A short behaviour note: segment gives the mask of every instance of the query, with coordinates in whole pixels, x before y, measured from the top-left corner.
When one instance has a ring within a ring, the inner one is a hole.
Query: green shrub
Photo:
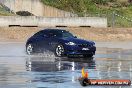
[[[97,16],[104,17],[108,18],[108,24],[111,28],[112,24],[112,20],[113,12],[114,11],[121,16],[127,17],[131,19],[132,19],[132,5],[130,2],[128,5],[128,0],[41,0],[44,4],[52,6],[57,8],[63,10],[77,14],[79,16],[88,16],[92,17]],[[115,16],[115,28],[117,25],[117,27],[121,26],[119,27],[132,27],[132,22],[129,21],[125,19]]]
[[[23,16],[33,16],[33,14],[27,11],[19,11],[15,13],[18,15]]]

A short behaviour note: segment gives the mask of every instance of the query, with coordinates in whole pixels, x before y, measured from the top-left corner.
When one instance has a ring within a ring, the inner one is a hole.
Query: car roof
[[[45,29],[43,30],[52,31],[65,31],[67,30],[61,29]]]
[[[60,32],[58,31],[63,32],[63,31],[66,32],[66,30],[62,29],[44,29],[39,31],[40,32]]]

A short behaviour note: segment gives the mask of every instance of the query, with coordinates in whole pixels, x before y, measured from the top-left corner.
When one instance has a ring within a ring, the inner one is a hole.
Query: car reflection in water
[[[36,83],[37,81],[37,84],[42,85],[38,87],[47,87],[47,85],[50,85],[50,87],[53,87],[55,83],[58,87],[57,83],[65,83],[61,85],[65,85],[68,81],[69,85],[71,83],[79,82],[77,81],[78,77],[79,76],[81,75],[81,71],[82,67],[85,67],[87,69],[91,69],[91,70],[96,68],[95,61],[94,62],[93,58],[84,59],[76,58],[72,58],[74,59],[70,58],[69,59],[67,58],[60,58],[62,59],[56,58],[52,58],[36,57],[38,58],[34,57],[29,57],[31,58],[28,58],[26,62],[26,66],[28,71],[32,73],[30,74],[34,73],[33,74],[30,79],[31,83]]]
[[[43,57],[32,57],[28,58],[26,62],[26,66],[28,71],[39,72],[48,72],[57,71],[70,70],[74,71],[75,70],[79,70],[83,68],[81,67],[85,67],[87,69],[94,69],[96,68],[95,61],[94,62],[93,57],[86,59],[88,58],[72,58],[74,59],[70,58],[61,58],[63,59],[57,58],[46,58],[46,59]]]

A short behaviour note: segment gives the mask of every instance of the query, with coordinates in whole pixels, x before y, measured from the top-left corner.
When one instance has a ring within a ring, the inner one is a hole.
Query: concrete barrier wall
[[[29,16],[3,16],[1,17],[0,18],[0,26],[10,26],[14,25],[27,26],[35,26],[44,27],[49,26],[47,27],[51,26],[49,27],[64,26],[71,27],[86,26],[98,28],[106,28],[107,26],[107,20],[106,18],[94,17],[66,17],[68,18],[64,17],[45,17]]]
[[[42,16],[47,17],[78,17],[78,15],[77,14],[73,14],[73,13],[62,10],[58,9],[57,8],[46,5],[43,5],[43,7],[44,11],[43,9],[44,15]]]
[[[10,9],[10,10],[14,12],[23,11],[30,11],[28,12],[32,13],[37,16],[43,16],[43,10],[44,12],[43,5],[40,1],[41,0],[0,0],[0,3],[4,4],[4,5]]]
[[[52,17],[66,17],[77,16],[75,14],[61,10],[50,6],[45,5],[39,0],[0,0],[0,4],[1,3],[7,7],[8,8],[15,13],[19,11],[27,11],[35,15],[35,16],[39,16]]]

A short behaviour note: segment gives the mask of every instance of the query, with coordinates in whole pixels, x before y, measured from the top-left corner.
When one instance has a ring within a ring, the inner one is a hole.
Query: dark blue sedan
[[[26,43],[26,51],[28,55],[29,53],[29,55],[34,53],[38,53],[41,52],[41,53],[48,50],[49,51],[54,52],[55,55],[59,57],[64,56],[77,56],[92,57],[95,53],[96,49],[95,44],[94,42],[81,39],[80,39],[75,36],[74,36],[69,32],[65,30],[59,29],[44,29],[46,30],[42,30],[38,32],[28,39]]]

